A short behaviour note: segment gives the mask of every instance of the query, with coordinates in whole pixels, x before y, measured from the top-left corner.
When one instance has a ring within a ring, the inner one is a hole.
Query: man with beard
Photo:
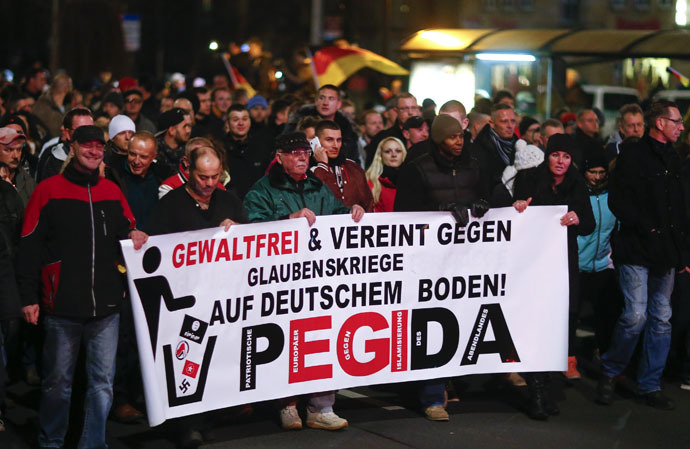
[[[161,171],[166,177],[174,174],[184,154],[184,147],[191,135],[191,118],[181,108],[173,108],[172,110],[162,113],[159,118],[158,123],[159,131],[156,136],[158,144],[158,153],[157,160],[161,167]]]

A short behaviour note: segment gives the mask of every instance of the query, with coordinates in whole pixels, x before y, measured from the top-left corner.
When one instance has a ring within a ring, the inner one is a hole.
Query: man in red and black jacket
[[[105,424],[112,402],[116,347],[118,339],[119,311],[125,289],[119,243],[120,239],[131,237],[137,250],[146,240],[148,235],[135,229],[135,220],[121,190],[113,183],[99,177],[99,167],[103,159],[104,132],[96,126],[81,126],[74,131],[70,147],[73,157],[63,173],[45,180],[35,190],[26,208],[18,257],[17,277],[26,321],[36,325],[41,314],[45,331],[45,343],[43,351],[43,377],[39,420],[40,424],[39,447],[62,447],[68,426],[72,380],[80,345],[84,343],[86,354],[87,387],[84,424],[79,447],[105,447]]]

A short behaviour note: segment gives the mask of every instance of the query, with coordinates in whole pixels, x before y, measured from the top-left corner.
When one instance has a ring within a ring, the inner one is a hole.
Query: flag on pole
[[[317,77],[318,85],[322,86],[326,84],[331,84],[337,86],[341,84],[350,76],[361,69],[367,67],[382,73],[390,75],[409,75],[408,71],[394,62],[377,54],[362,48],[353,47],[331,46],[314,52],[313,65]]]
[[[230,78],[232,90],[243,89],[247,91],[249,98],[251,98],[256,95],[256,91],[254,89],[238,70],[230,64],[230,57],[228,53],[222,53],[222,59],[227,72]]]
[[[675,77],[680,81],[683,86],[687,88],[690,84],[690,79],[671,67],[670,66],[666,68],[666,71],[673,75]]]

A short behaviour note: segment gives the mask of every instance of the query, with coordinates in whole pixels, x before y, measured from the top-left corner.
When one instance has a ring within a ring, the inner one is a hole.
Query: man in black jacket
[[[491,112],[491,121],[479,133],[474,141],[468,148],[478,159],[480,164],[487,174],[490,190],[502,182],[501,177],[506,166],[515,164],[515,144],[518,138],[514,133],[516,121],[514,110],[507,104],[500,103],[493,106]]]
[[[98,176],[104,153],[104,132],[96,126],[81,126],[74,131],[70,146],[73,158],[62,174],[49,178],[37,186],[26,209],[20,245],[17,273],[25,321],[37,325],[40,312],[44,316],[45,342],[43,350],[43,379],[41,390],[39,447],[62,447],[68,426],[72,381],[80,346],[85,346],[87,381],[84,421],[79,447],[105,447],[105,424],[111,406],[120,308],[125,287],[119,240],[129,237],[133,240],[135,249],[140,249],[148,235],[135,229],[135,222],[124,196],[115,184]],[[43,295],[39,306],[39,290]]]
[[[488,211],[488,191],[477,160],[469,153],[463,150],[464,140],[464,131],[462,125],[450,115],[440,114],[435,118],[431,128],[432,150],[416,159],[401,170],[399,177],[394,209],[396,211],[427,211],[440,210],[451,211],[456,219],[463,227],[469,223],[468,208],[474,217],[481,217]],[[444,380],[425,381],[419,392],[419,398],[427,418],[433,421],[448,421],[448,415],[444,407]]]
[[[642,331],[644,336],[637,380],[639,393],[651,407],[667,410],[674,409],[674,403],[662,394],[660,381],[669,350],[671,339],[671,309],[670,300],[677,266],[688,271],[688,261],[684,259],[688,226],[679,174],[680,160],[672,145],[683,131],[682,117],[675,103],[660,99],[651,105],[646,115],[647,133],[640,139],[627,140],[623,145],[610,181],[609,207],[620,222],[620,231],[613,243],[613,258],[619,269],[619,282],[624,295],[625,307],[616,325],[608,351],[602,355],[602,375],[598,388],[597,402],[608,406],[613,401],[614,379],[627,367]]]

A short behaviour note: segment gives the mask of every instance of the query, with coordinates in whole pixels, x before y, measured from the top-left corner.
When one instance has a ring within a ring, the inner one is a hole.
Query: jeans
[[[621,265],[619,269],[620,286],[624,296],[624,309],[616,324],[608,351],[602,355],[602,371],[605,376],[614,377],[620,374],[628,364],[638,341],[640,334],[644,329],[641,359],[638,368],[638,391],[642,394],[660,390],[661,386],[660,380],[666,363],[671,341],[671,294],[673,289],[675,270],[671,269],[662,274],[652,274],[648,268],[634,265]]]
[[[445,402],[445,395],[446,379],[432,379],[420,382],[418,393],[419,400],[423,409],[434,406],[443,406]]]
[[[68,427],[70,404],[74,371],[81,344],[85,346],[86,362],[87,390],[84,407],[84,419],[83,430],[78,445],[78,449],[106,448],[105,435],[106,421],[113,401],[113,385],[117,347],[119,322],[119,313],[102,318],[84,319],[74,319],[51,316],[46,316],[44,322],[46,337],[43,352],[43,362],[44,378],[42,384],[39,417],[40,428],[39,443],[41,447],[62,447]]]

